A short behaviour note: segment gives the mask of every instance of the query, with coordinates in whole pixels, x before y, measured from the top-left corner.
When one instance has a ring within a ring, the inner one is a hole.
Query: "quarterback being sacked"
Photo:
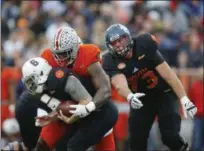
[[[56,150],[66,150],[67,146],[67,142],[72,133],[75,127],[70,123],[75,121],[69,117],[69,125],[59,121],[51,121],[53,120],[57,120],[57,111],[51,112],[59,105],[59,100],[54,97],[55,96],[59,97],[64,100],[72,98],[77,104],[78,100],[85,102],[85,100],[91,100],[91,96],[77,78],[67,69],[58,69],[60,68],[51,69],[51,66],[47,62],[47,61],[39,57],[29,60],[24,64],[22,69],[23,75],[22,79],[27,89],[22,94],[19,101],[17,101],[15,109],[15,116],[19,124],[20,128],[20,132],[22,137],[23,143],[11,143],[3,150],[21,150],[20,148],[24,148],[23,150],[33,150],[36,146],[39,136],[46,132],[40,130],[42,125],[51,124],[54,129],[61,135],[54,136],[50,141],[55,141],[56,137],[60,137],[63,136],[59,143],[54,145]],[[42,90],[47,92],[52,94],[50,95],[46,94],[40,95]],[[43,150],[47,149],[46,148],[46,144],[45,142]],[[44,120],[41,118],[45,118],[46,117],[49,119]],[[36,93],[40,93],[37,95],[31,95]],[[49,97],[51,101],[47,102]],[[65,130],[67,135],[64,136]],[[48,142],[48,144],[52,144],[52,142]],[[53,93],[55,90],[56,89],[56,93]],[[37,120],[34,119],[38,116]],[[64,85],[66,87],[63,89]],[[48,147],[53,148],[52,146]],[[90,88],[90,86],[86,88]]]
[[[52,67],[65,67],[71,70],[78,75],[91,82],[94,84],[96,92],[91,96],[93,97],[91,107],[90,105],[90,110],[94,110],[100,108],[100,110],[106,110],[115,118],[111,118],[99,119],[105,123],[112,123],[113,127],[117,119],[118,113],[116,108],[108,110],[113,107],[110,98],[111,93],[109,80],[102,67],[100,63],[101,62],[100,57],[100,52],[99,48],[95,45],[91,44],[78,44],[78,36],[72,28],[68,27],[61,27],[56,33],[53,40],[53,44],[52,49],[45,49],[42,54],[41,57],[47,60]],[[115,150],[115,145],[112,132],[111,134],[103,138],[96,147],[98,151],[99,150]],[[84,117],[88,115],[90,111],[86,110],[87,106],[83,105],[77,105],[74,112],[72,112],[74,115]],[[84,139],[82,135],[82,137],[76,136],[74,141],[73,141],[76,145],[76,147],[81,147],[77,143],[83,139],[87,141],[87,138],[84,134]],[[98,130],[102,129],[103,125],[96,122],[95,126]],[[88,93],[92,90],[87,89]],[[92,137],[88,137],[88,139],[92,139]],[[74,149],[77,150],[77,148]]]
[[[14,151],[12,150],[19,151],[25,151],[30,150],[28,151],[34,150],[38,141],[42,127],[36,126],[36,117],[40,117],[44,115],[46,115],[52,111],[47,105],[40,100],[40,96],[31,94],[26,90],[25,90],[20,97],[20,99],[16,102],[15,111],[15,117],[17,120],[19,124],[20,128],[20,132],[22,139],[23,142],[12,142],[7,145],[3,150],[8,151]],[[56,151],[66,150],[67,146],[67,137],[64,137],[63,139],[59,141],[55,148]],[[70,130],[71,132],[73,127],[72,125],[67,125],[67,129],[66,127],[68,138],[70,134]],[[63,124],[62,121],[61,124]]]
[[[35,95],[43,93],[46,93],[41,96],[41,101],[45,103],[50,109],[55,110],[60,103],[59,99],[60,100],[79,100],[79,102],[86,100],[89,101],[85,109],[90,115],[80,120],[77,124],[78,129],[74,133],[68,142],[68,150],[80,150],[78,151],[84,150],[93,145],[98,143],[103,137],[112,127],[115,123],[117,119],[117,114],[109,114],[112,112],[118,112],[113,105],[107,102],[102,106],[101,106],[99,111],[90,110],[90,104],[93,104],[91,96],[77,78],[73,75],[71,71],[65,68],[53,68],[49,65],[47,61],[42,58],[34,58],[29,60],[24,64],[22,68],[23,78],[23,82],[30,93]],[[58,141],[62,137],[65,132],[67,126],[64,124],[50,124],[42,129],[41,138],[50,146],[50,143],[53,144],[53,141]],[[66,118],[64,121],[69,124],[72,123],[72,119],[76,120],[76,116],[74,113],[70,118]],[[50,139],[44,139],[44,136],[51,137]],[[90,83],[88,88],[92,89],[93,87]],[[106,120],[104,118],[108,116],[110,117]],[[93,124],[92,121],[96,122],[98,124]],[[55,135],[52,134],[54,128]],[[82,117],[79,114],[78,117]],[[49,127],[51,125],[53,129]],[[45,128],[47,130],[42,130]],[[37,150],[39,147],[37,145]],[[70,110],[73,112],[74,110]]]
[[[131,107],[129,122],[130,146],[130,150],[147,150],[147,139],[149,135],[149,132],[156,116],[158,116],[158,121],[163,143],[172,150],[185,150],[189,144],[179,135],[181,120],[179,113],[179,101],[175,101],[179,99],[186,117],[188,116],[193,117],[197,110],[194,104],[188,99],[180,81],[164,59],[158,49],[155,37],[150,34],[142,34],[132,38],[127,28],[119,23],[111,26],[107,29],[105,39],[109,52],[103,56],[102,63],[104,69],[110,77],[112,85],[116,88],[120,95],[127,99]],[[142,92],[140,93],[134,93],[136,92]],[[138,97],[141,97],[139,101]]]

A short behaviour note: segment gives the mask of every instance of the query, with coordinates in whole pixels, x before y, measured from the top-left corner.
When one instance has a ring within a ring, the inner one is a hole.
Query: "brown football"
[[[79,104],[75,101],[69,100],[65,101],[64,101],[60,103],[56,110],[57,110],[58,113],[60,109],[64,115],[68,117],[69,117],[73,114],[69,113],[70,107],[70,105],[74,105]],[[85,100],[84,101],[80,101],[80,104],[86,104],[89,102]]]
[[[68,117],[69,117],[73,114],[69,113],[70,107],[68,106],[72,105],[76,105],[77,103],[77,102],[69,100],[65,101],[64,101],[60,103],[56,110],[57,110],[58,113],[60,110],[61,110],[64,115]]]

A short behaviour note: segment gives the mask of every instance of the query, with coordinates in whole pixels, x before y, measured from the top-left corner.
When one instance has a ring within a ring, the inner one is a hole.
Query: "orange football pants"
[[[118,119],[113,129],[114,135],[117,141],[118,140],[123,140],[127,137],[128,123],[128,117],[129,117],[128,113],[119,113]]]

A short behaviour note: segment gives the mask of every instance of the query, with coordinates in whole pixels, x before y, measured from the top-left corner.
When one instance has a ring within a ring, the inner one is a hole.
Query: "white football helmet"
[[[62,66],[66,66],[73,63],[77,56],[77,54],[79,47],[80,43],[80,39],[77,34],[75,30],[69,27],[63,27],[59,29],[58,30],[56,33],[52,42],[52,52],[55,59],[58,64],[58,65]]]
[[[38,93],[42,93],[44,88],[44,85],[47,80],[49,74],[52,68],[46,60],[42,58],[38,57],[30,59],[29,60],[25,62],[22,68],[22,81],[30,93],[34,95],[34,94]]]

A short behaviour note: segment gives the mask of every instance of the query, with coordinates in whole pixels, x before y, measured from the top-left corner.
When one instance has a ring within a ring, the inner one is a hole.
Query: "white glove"
[[[71,110],[69,112],[75,115],[76,116],[80,117],[81,118],[82,118],[88,115],[93,111],[96,109],[95,103],[94,102],[90,102],[86,105],[79,104],[75,105],[70,105]]]
[[[191,102],[187,96],[183,96],[185,97],[182,97],[180,101],[181,101],[182,109],[183,109],[184,117],[187,118],[190,116],[191,119],[193,119],[195,114],[196,114],[197,110],[197,107]]]
[[[130,93],[127,97],[127,99],[130,105],[133,109],[138,109],[142,107],[144,105],[142,103],[138,98],[145,96],[145,94],[143,93],[134,93],[136,94]]]
[[[40,108],[38,108],[37,111],[37,117],[41,117],[49,115],[48,114],[48,112]],[[42,127],[41,122],[40,124],[40,119],[37,118],[35,122],[35,126],[39,126]]]

